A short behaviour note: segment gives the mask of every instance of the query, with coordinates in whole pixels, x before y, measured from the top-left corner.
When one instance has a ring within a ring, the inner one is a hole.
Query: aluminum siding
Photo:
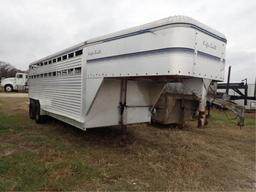
[[[29,97],[35,99],[39,100],[43,110],[47,111],[48,110],[52,110],[64,116],[77,119],[81,119],[81,94],[82,90],[81,83],[81,78],[82,78],[81,74],[73,74],[69,75],[35,78],[37,79],[29,79]],[[29,76],[34,75],[46,73],[59,71],[69,69],[73,69],[79,67],[81,67],[82,63],[82,55],[68,60],[56,63],[30,70]]]

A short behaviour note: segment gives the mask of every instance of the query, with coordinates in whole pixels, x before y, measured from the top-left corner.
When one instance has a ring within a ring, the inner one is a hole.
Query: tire
[[[30,119],[33,119],[31,120],[35,119],[35,106],[34,102],[30,102],[29,107],[29,115]]]
[[[39,103],[35,103],[35,119],[36,123],[40,124],[45,123],[45,116],[41,115],[40,114],[40,104]]]
[[[13,90],[13,89],[12,85],[6,85],[4,88],[5,92],[12,92]]]

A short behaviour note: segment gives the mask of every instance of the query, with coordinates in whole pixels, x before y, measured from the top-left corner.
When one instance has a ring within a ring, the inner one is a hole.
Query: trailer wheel
[[[13,89],[12,85],[6,85],[4,88],[5,92],[12,92],[13,90]]]
[[[45,116],[40,114],[40,104],[39,103],[35,103],[35,119],[36,123],[41,124],[45,122]]]
[[[35,119],[35,107],[34,103],[30,102],[29,107],[29,115],[30,119]]]

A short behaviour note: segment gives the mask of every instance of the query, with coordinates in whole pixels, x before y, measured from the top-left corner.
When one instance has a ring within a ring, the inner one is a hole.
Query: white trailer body
[[[127,124],[149,122],[151,118],[152,109],[159,98],[167,82],[184,80],[188,88],[185,92],[197,95],[201,100],[200,111],[204,110],[207,88],[211,81],[224,81],[226,39],[224,35],[190,18],[182,16],[175,16],[98,38],[92,39],[34,62],[29,67],[29,96],[31,103],[38,102],[40,106],[40,115],[49,115],[84,130],[88,128],[111,126],[122,124]]]

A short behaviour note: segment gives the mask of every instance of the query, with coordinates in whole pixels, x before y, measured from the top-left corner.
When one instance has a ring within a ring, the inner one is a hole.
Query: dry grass
[[[27,117],[26,98],[0,98],[0,190],[45,190],[49,191],[62,190],[102,190],[121,191],[141,190],[212,191],[255,191],[255,114],[249,114],[246,121],[246,127],[241,130],[232,122],[228,121],[223,112],[214,111],[208,127],[204,129],[195,129],[195,122],[189,123],[186,128],[181,129],[166,127],[158,127],[150,125],[139,125],[129,127],[128,139],[132,142],[124,147],[119,146],[121,131],[117,128],[94,129],[84,132],[63,123],[52,119],[45,125],[37,125]]]

